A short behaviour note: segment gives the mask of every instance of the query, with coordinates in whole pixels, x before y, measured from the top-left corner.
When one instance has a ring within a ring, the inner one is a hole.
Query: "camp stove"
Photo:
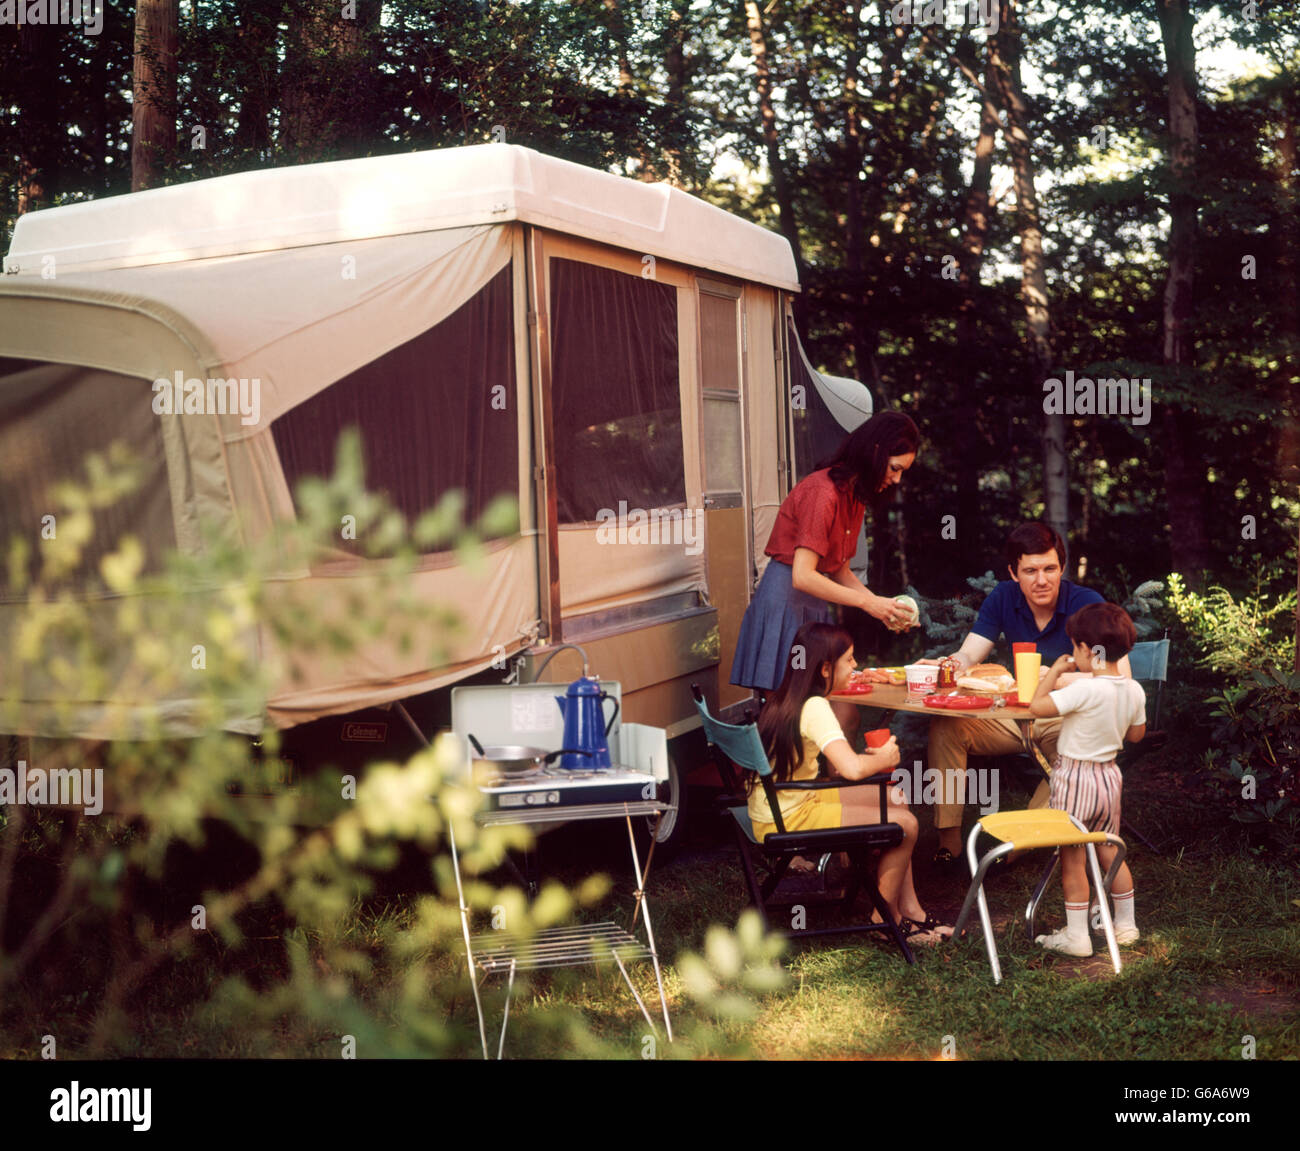
[[[528,807],[549,807],[582,806],[602,803],[627,802],[656,799],[656,781],[653,775],[616,766],[606,769],[586,772],[560,768],[546,768],[523,776],[503,777],[499,782],[483,784],[479,788],[487,798],[490,809],[512,809]]]
[[[620,723],[617,711],[608,738],[611,766],[594,770],[551,765],[523,774],[500,775],[478,783],[490,810],[515,811],[542,808],[584,807],[593,805],[656,800],[658,783],[668,778],[665,732],[661,729],[633,723]],[[452,689],[452,728],[464,740],[469,764],[468,734],[472,733],[485,745],[524,745],[554,752],[564,747],[565,716],[564,705],[568,684],[503,685],[460,687]],[[615,702],[621,699],[621,685],[611,681],[600,686]]]

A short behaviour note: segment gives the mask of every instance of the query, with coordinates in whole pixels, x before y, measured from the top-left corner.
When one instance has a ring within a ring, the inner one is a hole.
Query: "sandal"
[[[910,942],[926,945],[944,941],[953,937],[952,925],[942,924],[927,912],[924,922],[920,923],[905,917],[900,919],[899,926],[905,938]]]

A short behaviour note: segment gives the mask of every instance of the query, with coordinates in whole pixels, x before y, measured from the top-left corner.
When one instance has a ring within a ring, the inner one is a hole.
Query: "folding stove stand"
[[[488,811],[477,816],[482,825],[567,823],[624,817],[636,882],[632,928],[643,911],[646,943],[611,922],[544,929],[527,941],[502,941],[498,932],[470,936],[469,909],[465,901],[454,832],[448,824],[449,837],[462,926],[484,1059],[489,1059],[479,977],[507,971],[509,977],[497,1058],[502,1059],[515,973],[519,970],[567,967],[614,961],[653,1033],[654,1022],[628,974],[624,960],[652,960],[667,1038],[674,1041],[645,889],[660,819],[669,806],[654,800],[637,800],[564,807],[535,807]],[[641,866],[632,825],[633,816],[655,815],[656,819],[644,870]],[[425,747],[429,743],[400,701],[395,707]]]

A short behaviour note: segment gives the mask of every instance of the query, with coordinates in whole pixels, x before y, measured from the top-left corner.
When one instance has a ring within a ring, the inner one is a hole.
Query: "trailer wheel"
[[[669,780],[659,786],[659,799],[669,805],[669,810],[662,813],[655,842],[655,862],[663,861],[677,853],[684,842],[684,817],[687,799],[685,774],[679,766],[677,757],[670,751],[668,757]],[[654,833],[655,816],[646,816],[645,820],[644,835],[637,837],[642,840],[642,859],[650,845],[650,836]]]

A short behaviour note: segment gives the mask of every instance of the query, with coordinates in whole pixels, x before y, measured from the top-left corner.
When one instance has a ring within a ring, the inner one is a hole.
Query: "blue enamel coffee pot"
[[[612,765],[607,738],[619,710],[618,700],[602,690],[598,678],[585,676],[568,685],[565,697],[556,697],[564,719],[563,747],[571,750],[562,755],[559,764],[561,768],[576,770],[608,768]],[[604,717],[603,703],[607,700],[614,702],[614,710],[607,723]]]

